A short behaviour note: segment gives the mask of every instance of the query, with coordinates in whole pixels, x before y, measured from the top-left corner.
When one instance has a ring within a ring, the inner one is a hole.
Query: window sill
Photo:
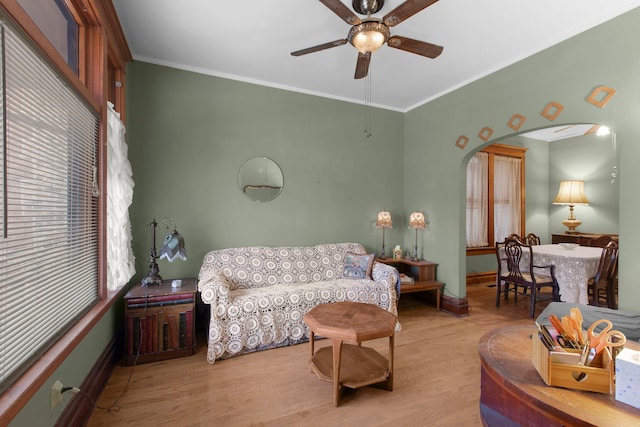
[[[81,342],[104,315],[126,292],[127,285],[115,291],[108,291],[105,298],[99,302],[81,319],[28,370],[0,396],[0,425],[7,425],[20,411],[43,385],[48,381],[50,377],[76,347]]]
[[[495,254],[495,247],[480,247],[476,248],[467,248],[466,251],[466,255],[468,256],[483,255]]]

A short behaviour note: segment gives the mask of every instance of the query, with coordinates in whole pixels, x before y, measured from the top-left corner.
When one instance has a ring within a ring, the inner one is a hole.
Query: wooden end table
[[[357,388],[369,385],[375,385],[392,392],[393,384],[394,338],[397,316],[373,304],[350,302],[338,302],[318,305],[304,315],[304,320],[310,328],[311,367],[319,378],[334,383],[334,406],[339,406],[340,401],[341,387]],[[374,349],[361,346],[361,342],[389,336],[389,360],[385,358]],[[332,339],[332,346],[322,348],[315,352],[314,343],[316,335]]]
[[[432,291],[436,290],[436,309],[440,312],[440,305],[442,290],[444,283],[436,280],[436,269],[439,264],[424,260],[420,260],[414,261],[408,258],[394,259],[396,258],[376,258],[376,261],[395,267],[399,272],[407,275],[413,278],[414,283],[401,283],[401,290],[400,295],[413,292]]]
[[[196,353],[195,318],[195,308],[197,293],[197,280],[193,278],[183,278],[181,287],[172,289],[171,280],[163,280],[162,285],[151,285],[145,288],[139,283],[131,288],[128,293],[124,296],[126,337],[124,362],[127,366],[192,355]]]

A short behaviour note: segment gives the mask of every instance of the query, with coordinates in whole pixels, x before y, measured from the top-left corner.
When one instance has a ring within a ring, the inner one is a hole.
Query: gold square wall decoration
[[[588,130],[583,134],[585,135],[589,135],[597,133],[601,126],[602,125],[596,124],[595,124]]]
[[[508,126],[515,131],[517,131],[523,126],[526,121],[525,117],[519,114],[514,114],[511,118],[508,123]]]
[[[553,101],[548,104],[542,112],[541,115],[551,121],[554,121],[560,114],[563,110],[564,106],[556,102]]]
[[[610,100],[614,96],[616,92],[613,88],[608,87],[604,86],[600,86],[595,88],[587,98],[588,102],[602,109]]]
[[[469,142],[469,138],[463,135],[461,135],[456,142],[455,145],[461,149],[464,149],[468,143]]]
[[[479,138],[486,142],[488,142],[491,137],[492,133],[493,135],[493,131],[492,129],[488,127],[485,127],[481,129],[481,130],[478,134]]]

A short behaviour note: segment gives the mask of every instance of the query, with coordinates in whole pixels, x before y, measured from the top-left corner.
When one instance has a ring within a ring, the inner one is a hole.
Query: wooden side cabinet
[[[618,240],[618,234],[606,234],[584,233],[575,233],[571,234],[565,233],[567,234],[552,234],[552,244],[565,243],[576,243],[582,246],[592,246],[592,241],[604,236],[610,237],[614,240]]]
[[[195,329],[196,278],[182,279],[182,287],[172,288],[170,280],[165,280],[162,285],[143,287],[139,284],[131,288],[124,298],[125,306],[125,365],[129,366],[134,364],[145,363],[192,355],[196,353]]]
[[[423,260],[413,261],[407,258],[398,259],[390,258],[383,258],[385,259],[376,258],[376,261],[394,266],[399,272],[413,278],[414,283],[401,283],[401,295],[407,293],[436,290],[436,307],[439,312],[440,309],[441,292],[444,283],[436,280],[436,267],[439,264]]]

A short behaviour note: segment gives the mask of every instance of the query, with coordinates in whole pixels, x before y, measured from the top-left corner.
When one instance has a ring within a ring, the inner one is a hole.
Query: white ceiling
[[[290,52],[346,37],[350,26],[318,0],[239,1],[235,0],[113,0],[134,59],[216,76],[359,103],[364,103],[366,79],[354,80],[357,51],[349,44],[298,57],[291,56]],[[444,52],[435,60],[384,46],[373,53],[370,70],[372,105],[399,111],[409,110],[639,6],[640,0],[441,0],[391,29],[391,35],[400,35],[444,46]],[[381,18],[404,0],[386,0],[383,9],[374,16]],[[351,9],[351,0],[341,0]]]
[[[543,141],[550,142],[570,138],[593,134],[600,136],[609,135],[611,131],[608,127],[597,124],[577,124],[573,125],[565,125],[540,129],[521,134],[522,136]]]

